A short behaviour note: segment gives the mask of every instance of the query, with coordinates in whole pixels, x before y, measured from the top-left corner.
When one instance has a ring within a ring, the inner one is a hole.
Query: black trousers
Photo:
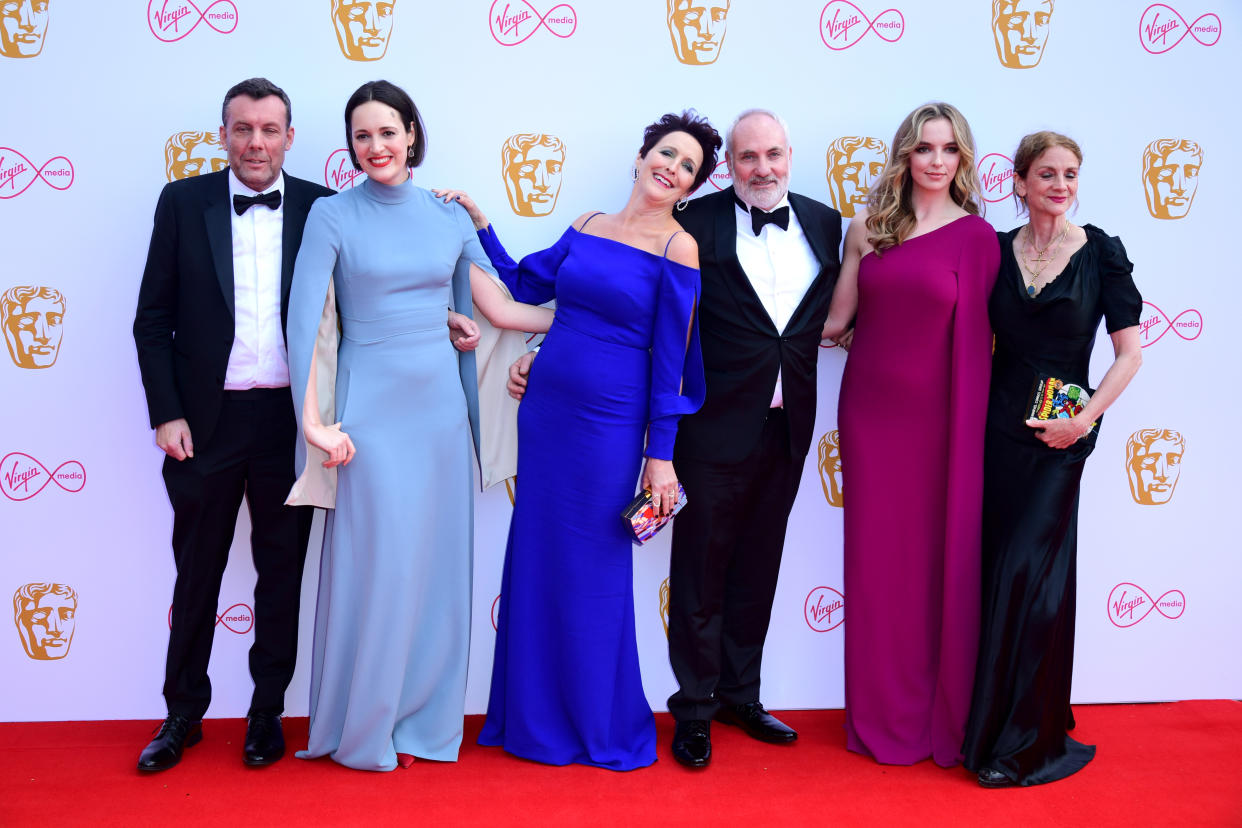
[[[788,419],[783,409],[771,409],[756,450],[741,463],[725,465],[675,457],[675,468],[689,500],[674,522],[670,569],[669,639],[670,662],[680,689],[668,699],[669,710],[677,720],[710,719],[722,704],[741,704],[758,701],[763,647],[769,625],[788,519],[799,486],[804,458],[790,456]]]
[[[179,462],[165,457],[163,475],[174,514],[172,545],[177,569],[163,692],[169,712],[197,719],[204,715],[210,703],[211,687],[207,671],[216,624],[219,591],[243,496],[247,502],[252,527],[251,550],[257,577],[254,595],[254,642],[249,653],[249,668],[255,685],[249,713],[283,713],[285,691],[295,670],[301,581],[313,512],[312,507],[288,507],[283,504],[294,481],[294,442],[297,428],[289,388],[226,392],[216,431],[207,445],[195,445],[195,456]]]

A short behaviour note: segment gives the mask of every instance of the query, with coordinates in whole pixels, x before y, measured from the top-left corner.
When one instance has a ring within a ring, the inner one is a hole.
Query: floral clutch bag
[[[621,513],[621,517],[634,544],[641,545],[655,536],[688,503],[685,491],[679,482],[678,487],[678,499],[671,513],[666,516],[658,515],[652,504],[651,491],[643,490]]]

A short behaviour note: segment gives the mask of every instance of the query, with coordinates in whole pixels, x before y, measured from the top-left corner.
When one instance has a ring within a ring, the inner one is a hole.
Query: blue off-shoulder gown
[[[485,250],[515,299],[536,304],[557,299],[556,317],[534,363],[518,414],[517,496],[505,557],[489,705],[479,744],[498,745],[518,756],[554,765],[577,763],[624,771],[649,765],[656,760],[654,719],[642,687],[635,630],[631,544],[619,514],[634,496],[643,456],[671,459],[679,416],[697,410],[704,398],[704,379],[696,318],[700,271],[616,241],[569,228],[554,246],[513,263],[490,228],[479,233]]]
[[[289,365],[299,420],[329,280],[334,284],[341,331],[335,387],[335,416],[358,450],[350,465],[338,467],[335,505],[325,520],[311,670],[309,744],[299,757],[329,756],[348,767],[369,770],[392,770],[399,752],[433,760],[456,760],[462,736],[470,631],[473,524],[472,462],[468,402],[475,392],[473,360],[460,358],[450,343],[445,312],[450,305],[470,312],[469,264],[487,264],[470,221],[460,206],[444,204],[410,182],[391,188],[369,180],[318,204],[310,211],[296,263],[288,316]],[[298,470],[307,462],[305,445],[298,440]]]

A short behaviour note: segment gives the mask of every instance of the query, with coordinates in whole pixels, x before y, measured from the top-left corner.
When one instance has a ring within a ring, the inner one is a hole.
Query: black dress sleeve
[[[1106,329],[1109,334],[1139,324],[1142,307],[1142,298],[1132,278],[1133,265],[1128,258],[1120,238],[1102,234],[1099,240],[1101,276],[1100,303],[1105,317]]]

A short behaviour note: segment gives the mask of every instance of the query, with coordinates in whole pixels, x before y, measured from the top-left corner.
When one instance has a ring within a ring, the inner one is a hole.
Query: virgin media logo
[[[325,165],[324,184],[337,192],[354,187],[360,177],[364,175],[362,171],[355,169],[347,149],[338,149],[330,155]]]
[[[56,190],[66,190],[72,185],[75,175],[73,165],[66,156],[53,157],[41,166],[36,165],[18,151],[7,147],[0,147],[0,199],[13,198],[22,194],[33,185],[36,180],[41,180]]]
[[[499,594],[493,601],[490,612],[490,619],[494,631],[498,631],[498,615],[501,597]]]
[[[152,34],[162,42],[171,43],[185,38],[202,23],[220,34],[231,34],[238,26],[238,9],[233,0],[216,0],[202,9],[189,0],[148,0],[147,21]]]
[[[1204,46],[1213,46],[1219,41],[1221,32],[1221,19],[1214,13],[1205,13],[1189,24],[1174,8],[1161,3],[1149,5],[1140,17],[1139,26],[1139,39],[1141,47],[1151,54],[1161,54],[1170,50],[1176,46],[1188,35],[1194,40]]]
[[[519,0],[515,3],[508,0],[494,0],[489,11],[489,23],[491,34],[495,41],[502,46],[517,46],[532,37],[540,28],[545,28],[554,36],[564,39],[574,34],[577,24],[577,14],[573,7],[565,2],[553,7],[545,14],[540,14],[534,6],[524,0]]]
[[[51,471],[33,457],[21,452],[11,452],[0,459],[0,490],[9,500],[20,501],[28,500],[38,494],[51,482],[67,492],[74,493],[81,491],[85,483],[85,471],[81,463],[75,460],[66,461]]]
[[[981,158],[977,167],[984,198],[987,203],[996,203],[1004,200],[1012,193],[1012,186],[1011,181],[1014,175],[1012,159],[1001,153],[991,153]]]
[[[1133,626],[1141,621],[1154,610],[1166,618],[1173,620],[1180,618],[1185,610],[1185,596],[1179,589],[1173,589],[1154,599],[1140,587],[1132,583],[1122,582],[1112,589],[1108,597],[1107,611],[1110,620],[1115,626],[1124,628]]]
[[[706,180],[718,191],[726,189],[733,184],[727,160],[721,160],[716,166]]]
[[[804,603],[804,617],[811,629],[817,632],[827,632],[840,626],[845,620],[844,598],[843,594],[834,588],[823,586],[818,586],[810,591]]]
[[[1193,341],[1201,335],[1203,327],[1202,314],[1196,309],[1192,308],[1184,310],[1172,318],[1152,302],[1144,301],[1139,325],[1140,329],[1141,346],[1146,348],[1161,340],[1170,331],[1183,340]]]
[[[249,633],[254,627],[254,616],[253,609],[245,603],[236,603],[216,615],[215,625],[220,626],[237,635],[243,635]],[[173,607],[170,606],[168,614],[168,622],[170,630],[172,625],[172,615]]]
[[[869,32],[874,31],[880,39],[892,43],[900,39],[905,31],[904,15],[896,8],[885,9],[871,19],[857,6],[847,0],[832,0],[821,10],[819,32],[824,45],[833,50],[843,50],[854,46]]]

